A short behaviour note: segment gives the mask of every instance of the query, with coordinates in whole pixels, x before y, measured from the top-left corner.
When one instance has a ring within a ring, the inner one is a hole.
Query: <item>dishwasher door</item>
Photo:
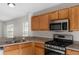
[[[3,55],[3,47],[0,47],[0,55]]]

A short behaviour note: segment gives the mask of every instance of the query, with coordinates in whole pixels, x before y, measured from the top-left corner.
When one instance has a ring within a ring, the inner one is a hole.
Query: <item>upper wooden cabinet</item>
[[[39,31],[39,16],[34,16],[33,18],[32,16],[31,25],[31,29],[34,31]]]
[[[79,29],[79,6],[74,6],[76,7],[69,8],[69,13],[70,25],[70,30],[73,31],[78,31]]]
[[[58,11],[54,11],[54,12],[49,13],[49,18],[50,20],[54,20],[58,19]]]
[[[39,17],[40,21],[39,26],[40,31],[48,31],[49,29],[49,24],[48,15],[42,15],[40,16]]]
[[[31,27],[32,31],[48,31],[49,27],[48,15],[42,15],[38,16],[32,17],[31,23]]]
[[[59,10],[59,19],[61,19],[70,18],[68,17],[69,11],[69,9],[67,8],[65,9],[63,9]]]
[[[58,10],[59,11],[56,11],[46,14],[33,17],[32,18],[31,26],[33,27],[31,27],[33,31],[48,31],[49,29],[49,21],[53,20],[64,19],[69,19],[69,23],[70,21],[69,25],[70,31],[79,31],[79,6],[74,6],[76,7],[72,7]]]

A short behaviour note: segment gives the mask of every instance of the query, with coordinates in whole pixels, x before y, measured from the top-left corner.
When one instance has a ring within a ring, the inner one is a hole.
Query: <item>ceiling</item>
[[[28,12],[37,12],[45,9],[51,7],[61,4],[59,3],[14,3],[17,5],[13,8],[10,7],[6,4],[8,3],[0,3],[0,19],[1,21],[5,21],[13,19],[19,17],[26,15]]]

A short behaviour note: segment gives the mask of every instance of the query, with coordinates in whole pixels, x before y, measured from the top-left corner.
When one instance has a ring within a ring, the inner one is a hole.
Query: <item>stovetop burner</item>
[[[55,41],[53,40],[51,41],[46,42],[46,44],[58,46],[62,47],[66,47],[70,45],[71,44],[73,43],[67,40],[68,41]]]

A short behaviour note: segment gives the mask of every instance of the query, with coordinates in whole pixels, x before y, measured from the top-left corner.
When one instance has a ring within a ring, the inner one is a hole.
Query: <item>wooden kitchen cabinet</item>
[[[32,16],[31,23],[31,27],[32,31],[39,31],[39,24],[40,20],[39,22],[39,16],[34,16],[33,18]]]
[[[79,55],[79,51],[68,49],[67,51],[66,49],[66,54],[69,55]]]
[[[44,43],[42,43],[36,42],[38,43],[34,42],[30,42],[28,43],[16,44],[15,45],[5,46],[4,49],[4,55],[44,55]]]
[[[70,31],[79,31],[79,6],[73,6],[75,7],[71,7],[62,9],[55,11],[54,11],[50,13],[37,16],[33,16],[32,19],[32,23],[31,21],[32,25],[31,23],[32,27],[31,26],[32,30],[33,31],[48,31],[49,29],[49,24],[50,20],[54,20],[63,19],[69,19],[69,27]]]
[[[77,6],[69,8],[69,13],[70,25],[70,30],[73,31],[78,31],[79,29],[79,6]]]
[[[45,51],[44,53],[44,44],[42,43],[35,43],[35,55],[44,55]]]
[[[10,45],[12,46],[8,46],[4,47],[4,55],[19,55],[20,54],[19,45]]]
[[[40,21],[39,26],[40,31],[48,31],[49,29],[49,22],[48,15],[40,15],[39,17]]]
[[[67,8],[65,9],[63,9],[59,10],[59,19],[68,19],[69,17],[69,9]]]
[[[32,31],[48,31],[49,29],[49,24],[48,15],[38,15],[40,16],[36,16],[32,17],[31,23],[31,27]]]
[[[54,12],[49,13],[49,19],[52,20],[58,20],[58,11],[54,11]]]
[[[16,45],[17,44],[13,45],[4,47],[4,55],[32,55],[33,54],[32,51],[32,43],[22,43],[24,44],[20,44]]]
[[[39,47],[35,47],[35,55],[44,55],[44,48]]]
[[[33,47],[32,49],[32,43],[24,43],[20,45],[20,54],[23,55],[32,55],[33,54],[32,51]]]

